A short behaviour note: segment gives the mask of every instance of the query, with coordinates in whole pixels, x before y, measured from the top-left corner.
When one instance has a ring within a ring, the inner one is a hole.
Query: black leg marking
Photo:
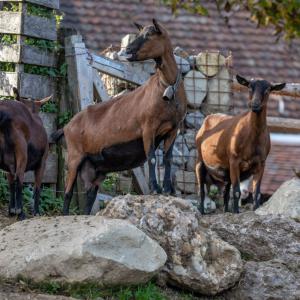
[[[25,215],[23,211],[23,200],[22,189],[23,185],[20,181],[19,178],[17,178],[16,183],[16,202],[15,211],[18,216],[18,219],[21,220],[25,219]]]
[[[161,192],[161,188],[158,184],[156,178],[156,174],[155,170],[156,162],[155,148],[152,144],[150,151],[149,152],[148,159],[149,173],[149,177],[150,193],[155,194],[160,194]]]
[[[241,195],[239,183],[233,186],[233,199],[234,197],[233,209],[234,213],[239,213],[239,200]]]
[[[37,188],[36,186],[33,197],[34,199],[34,212],[33,210],[34,216],[40,215],[39,207],[40,201],[40,188]]]
[[[223,196],[224,202],[224,210],[225,212],[229,212],[229,204],[230,192],[231,182],[227,182],[229,183],[226,183],[224,190]]]
[[[89,215],[90,214],[94,203],[97,195],[98,187],[99,186],[92,186],[87,192],[87,199],[85,211],[85,214]]]
[[[9,211],[9,216],[12,216],[16,214],[16,184],[14,180],[11,184],[10,182],[9,188],[10,186],[10,194]]]
[[[74,182],[69,192],[67,193],[65,193],[64,197],[63,214],[64,216],[69,215],[69,209],[71,201],[73,195],[73,191],[76,179],[75,181],[74,179]]]
[[[253,210],[256,210],[258,207],[259,209],[259,207],[261,203],[261,194],[260,189],[261,183],[260,181],[257,185],[254,196],[254,203]]]
[[[163,183],[163,193],[166,194],[175,194],[175,190],[171,179],[171,167],[172,159],[173,155],[172,155],[174,143],[173,143],[168,150],[164,155],[164,160],[163,160],[165,168],[164,178]]]

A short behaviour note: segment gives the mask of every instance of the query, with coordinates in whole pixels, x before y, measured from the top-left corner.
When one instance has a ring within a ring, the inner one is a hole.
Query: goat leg
[[[161,187],[158,185],[156,177],[156,171],[155,169],[156,165],[156,161],[155,148],[153,144],[152,144],[149,151],[147,159],[148,160],[149,172],[149,179],[150,193],[153,194],[159,194],[163,191],[161,191]]]
[[[19,177],[17,177],[16,182],[16,203],[15,212],[18,216],[18,220],[24,220],[25,218],[25,214],[23,210],[23,197],[22,193],[23,181],[22,179],[21,181]]]
[[[12,216],[16,214],[16,209],[15,211],[16,205],[16,187],[14,177],[10,172],[9,174],[8,172],[7,177],[9,183],[10,195],[10,199],[8,211],[8,215],[11,216]]]
[[[198,183],[200,198],[201,202],[200,203],[200,211],[203,216],[205,213],[204,209],[205,195],[205,180],[207,172],[206,168],[203,162],[199,161],[196,163],[196,175]]]
[[[230,181],[226,183],[224,189],[223,195],[224,203],[224,210],[225,212],[229,212],[229,205],[230,191],[231,183]]]
[[[87,201],[85,210],[85,214],[88,215],[90,214],[94,203],[96,198],[98,189],[98,185],[92,185],[90,189],[88,190],[87,191]]]
[[[259,173],[254,174],[253,179],[253,191],[254,197],[253,202],[254,200],[253,210],[257,209],[260,206],[261,194],[260,190],[261,184],[262,179],[264,171],[264,165],[262,165],[258,172]]]
[[[163,184],[163,193],[166,194],[175,194],[175,190],[171,179],[171,164],[173,155],[172,155],[174,143],[174,141],[169,148],[164,154],[163,163],[164,161],[165,170]]]
[[[234,203],[233,204],[233,212],[235,213],[239,213],[239,200],[241,195],[240,186],[240,177],[239,164],[239,160],[235,157],[234,157],[229,160],[230,166],[230,180],[232,184],[233,192]]]

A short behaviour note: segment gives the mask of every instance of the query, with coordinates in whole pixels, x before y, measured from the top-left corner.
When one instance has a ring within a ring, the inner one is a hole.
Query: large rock
[[[76,300],[75,298],[60,296],[45,295],[41,294],[15,293],[10,293],[0,292],[0,299],[3,300]]]
[[[189,113],[188,112],[185,118],[185,125],[189,128],[196,129],[199,130],[203,122],[205,117],[201,112],[197,111]]]
[[[278,189],[266,203],[258,209],[257,208],[256,213],[260,215],[273,214],[281,214],[292,218],[296,220],[300,221],[300,178],[294,178],[288,181],[287,181],[281,185]]]
[[[19,275],[37,281],[41,281],[49,279],[70,283],[86,281],[92,281],[109,286],[145,283],[162,268],[166,260],[166,254],[161,247],[133,225],[123,220],[116,220],[108,219],[98,216],[69,216],[71,217],[38,218],[16,223],[0,231],[0,277],[9,278],[15,278]]]
[[[243,266],[239,251],[235,248],[222,240],[209,229],[204,230],[199,227],[199,218],[201,217],[197,209],[186,201],[175,197],[155,196],[137,196],[127,195],[114,198],[102,213],[102,215],[107,217],[127,219],[160,244],[164,249],[169,257],[160,275],[161,282],[167,282],[173,285],[200,293],[209,295],[213,295],[221,292],[233,286],[240,277]]]
[[[236,287],[226,294],[226,299],[236,300],[284,299],[295,300],[300,298],[300,224],[291,219],[280,216],[266,215],[268,216],[260,216],[252,212],[238,214],[223,214],[207,216],[200,219],[200,225],[214,231],[223,239],[240,250],[243,258],[246,262],[245,267],[245,271],[240,282]]]

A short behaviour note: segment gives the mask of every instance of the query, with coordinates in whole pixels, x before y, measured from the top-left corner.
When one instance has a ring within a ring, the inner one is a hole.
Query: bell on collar
[[[172,100],[174,96],[174,90],[173,86],[168,86],[165,90],[163,94],[163,100],[168,101]]]

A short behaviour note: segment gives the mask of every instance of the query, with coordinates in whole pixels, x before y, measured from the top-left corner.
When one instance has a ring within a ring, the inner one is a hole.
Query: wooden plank
[[[271,132],[290,133],[300,133],[300,120],[287,118],[273,117],[267,117],[267,123],[269,128]]]
[[[51,67],[55,67],[57,64],[57,58],[55,52],[45,51],[33,46],[24,45],[22,48],[20,60],[21,63],[31,64],[35,65]]]
[[[148,73],[141,71],[137,72],[134,68],[129,65],[124,65],[126,64],[116,61],[115,61],[103,56],[92,54],[87,57],[87,58],[91,66],[96,69],[102,73],[110,75],[116,77],[125,81],[139,85],[141,85],[147,81],[150,76]]]
[[[100,98],[103,102],[107,101],[111,98],[110,97],[107,92],[103,82],[101,79],[97,70],[93,69],[93,83]]]
[[[12,44],[14,45],[0,45],[0,61],[3,62],[11,62],[16,63],[20,61],[20,46],[16,44]]]
[[[21,13],[17,12],[12,12],[0,11],[0,33],[15,34],[21,34],[21,26],[22,22],[21,17]]]
[[[52,95],[55,97],[56,85],[56,83],[55,79],[49,78],[51,77],[25,73],[21,73],[20,76],[20,88],[19,92],[21,97],[36,99],[40,99]]]
[[[15,87],[17,87],[18,83],[18,77],[17,73],[13,72],[0,72],[0,95],[3,96],[14,96],[12,88]]]
[[[83,109],[89,105],[94,104],[93,99],[93,78],[92,67],[87,63],[87,59],[88,53],[84,43],[82,41],[82,37],[78,35],[70,36],[65,39],[65,49],[66,61],[68,65],[68,82],[74,104],[73,109],[75,113]]]
[[[56,41],[54,40],[57,40],[56,23],[56,22],[55,18],[49,19],[36,16],[29,15],[25,15],[24,18],[24,31],[22,34],[33,37]]]
[[[46,162],[46,166],[42,182],[45,183],[56,183],[57,179],[57,157],[56,153],[49,153]],[[28,183],[29,182],[34,182],[34,172],[32,171],[30,171],[25,173],[24,182]]]
[[[54,18],[50,19],[29,15],[24,14],[24,27],[22,31],[22,16],[21,12],[12,12],[0,11],[0,33],[17,34],[23,34],[27,36],[45,39],[52,40],[57,40],[56,26],[56,22]]]
[[[40,112],[39,115],[42,120],[43,124],[44,127],[47,133],[49,143],[53,143],[53,141],[51,137],[51,134],[56,131],[57,128],[56,123],[56,117],[57,117],[55,113],[48,113]]]
[[[59,9],[59,0],[1,0],[4,2],[27,2],[43,6],[50,8],[57,9]]]
[[[137,167],[139,168],[134,168],[132,171],[137,184],[138,184],[139,192],[140,192],[145,195],[146,195],[150,194],[150,190],[147,182],[144,175],[142,170],[141,167]]]
[[[287,96],[296,98],[300,98],[300,83],[287,83],[284,89],[280,91],[273,91],[272,94],[280,95],[283,96]],[[248,92],[248,88],[239,84],[236,80],[235,78],[234,80],[231,87],[233,92]]]

